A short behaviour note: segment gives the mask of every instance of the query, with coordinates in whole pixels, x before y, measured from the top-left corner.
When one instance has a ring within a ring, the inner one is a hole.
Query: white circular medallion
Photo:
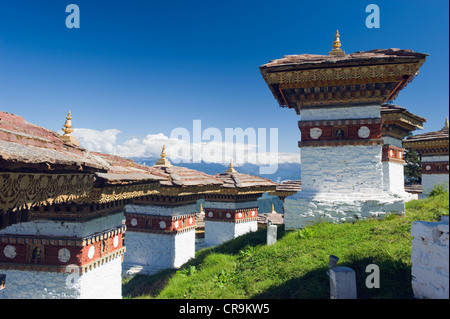
[[[16,249],[15,247],[11,245],[7,245],[4,249],[3,251],[4,255],[8,258],[15,258],[17,254]]]
[[[370,135],[370,129],[366,126],[361,126],[358,131],[358,136],[361,138],[368,138]]]
[[[66,248],[60,248],[58,252],[58,260],[63,263],[65,263],[69,261],[70,257],[70,251]]]
[[[113,246],[116,247],[117,247],[119,243],[119,239],[118,235],[116,235],[113,240]]]
[[[211,212],[209,212],[208,215],[208,217],[213,217],[213,213]]]
[[[228,212],[226,215],[227,218],[230,218],[231,216],[230,212],[229,214]]]
[[[238,213],[238,218],[242,218],[243,214],[242,216],[242,213]]]
[[[427,165],[426,168],[427,171],[431,169],[431,166],[429,165]]]
[[[189,224],[192,224],[193,223],[193,219],[191,216],[189,219]]]
[[[179,221],[177,221],[179,220],[175,221],[175,228],[178,228],[179,226]]]
[[[131,226],[136,226],[137,225],[137,221],[136,218],[132,218],[131,221]]]
[[[165,229],[166,227],[166,223],[163,221],[162,220],[159,224],[159,225],[161,229]]]
[[[310,129],[310,134],[311,138],[315,139],[319,139],[322,134],[322,130],[320,128],[316,127]]]
[[[254,217],[255,215],[255,211],[252,211],[251,216]]]
[[[95,251],[95,247],[92,245],[89,249],[88,254],[88,258],[91,259],[94,257]]]

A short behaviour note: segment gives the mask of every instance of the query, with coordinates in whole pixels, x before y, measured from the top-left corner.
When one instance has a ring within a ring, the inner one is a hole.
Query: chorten
[[[441,130],[410,136],[403,140],[403,147],[411,149],[420,154],[422,165],[422,195],[426,196],[437,184],[445,184],[448,190],[449,174],[449,125],[448,118],[446,118],[444,127]]]
[[[307,54],[289,55],[260,66],[260,71],[266,83],[280,106],[295,110],[302,117],[298,124],[301,134],[300,142],[302,167],[301,174],[302,191],[286,198],[284,214],[286,229],[302,228],[320,220],[335,222],[352,221],[356,219],[371,217],[380,217],[389,212],[404,214],[404,200],[392,191],[384,189],[382,156],[383,150],[381,105],[394,100],[398,94],[416,75],[419,69],[426,59],[427,54],[398,49],[381,49],[347,54],[341,48],[340,36],[337,31],[331,52],[327,55]]]
[[[127,253],[124,258],[123,271],[125,276],[136,273],[145,274],[151,274],[159,270],[169,268],[177,268],[195,256],[196,220],[196,202],[211,192],[219,192],[222,181],[204,173],[183,167],[172,165],[166,157],[165,146],[163,146],[161,157],[154,166],[148,168],[155,174],[166,179],[160,182],[161,186],[157,194],[137,198],[131,203],[127,205],[125,214],[127,230]]]

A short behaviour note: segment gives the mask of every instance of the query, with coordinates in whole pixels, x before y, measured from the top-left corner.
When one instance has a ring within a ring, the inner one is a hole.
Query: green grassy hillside
[[[413,298],[411,286],[411,223],[416,220],[433,221],[440,220],[440,215],[449,215],[449,193],[445,192],[428,198],[407,203],[405,216],[391,215],[382,220],[368,220],[345,224],[336,224],[322,223],[297,231],[284,231],[283,227],[279,227],[277,244],[269,246],[265,245],[265,229],[243,236],[217,247],[198,251],[195,258],[178,270],[164,270],[152,276],[136,276],[130,279],[124,280],[123,291],[124,298],[192,298],[226,299],[245,298],[284,298],[329,299],[329,279],[327,275],[329,255],[333,254],[340,258],[338,265],[352,267],[356,272],[358,298]],[[380,269],[380,288],[366,288],[365,281],[368,275],[365,271],[368,264],[377,264]]]

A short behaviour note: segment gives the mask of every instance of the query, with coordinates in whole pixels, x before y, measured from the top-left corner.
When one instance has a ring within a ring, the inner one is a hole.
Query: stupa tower
[[[399,196],[384,189],[382,160],[383,150],[381,105],[395,99],[398,94],[417,74],[427,55],[409,50],[391,49],[381,49],[347,54],[342,50],[339,33],[337,32],[329,55],[316,55],[312,54],[290,55],[260,66],[260,70],[264,79],[280,106],[294,109],[301,118],[298,124],[301,132],[300,148],[302,168],[301,173],[302,191],[285,199],[285,223],[287,229],[301,228],[319,220],[338,222],[368,217],[380,216],[388,212],[404,213],[404,200]]]
[[[422,196],[427,196],[433,189],[436,184],[443,184],[448,190],[449,180],[449,125],[448,118],[446,118],[444,127],[441,130],[410,136],[403,140],[403,146],[415,151],[420,154],[422,165]]]

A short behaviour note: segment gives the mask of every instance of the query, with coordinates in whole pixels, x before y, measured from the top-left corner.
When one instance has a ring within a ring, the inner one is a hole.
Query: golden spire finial
[[[72,119],[71,115],[71,111],[69,110],[67,117],[66,115],[66,120],[64,126],[64,128],[62,129],[64,133],[64,136],[71,136],[72,131],[73,132],[71,120]]]
[[[345,52],[340,49],[341,45],[339,32],[340,31],[336,30],[335,39],[332,46],[333,48],[329,53],[329,55],[345,55]]]
[[[233,160],[231,160],[229,166],[229,168],[225,171],[228,172],[237,172],[233,167]]]
[[[448,128],[449,128],[449,121],[447,116],[445,122],[445,127]]]
[[[164,144],[162,150],[161,154],[161,158],[157,161],[155,165],[164,166],[171,166],[171,165],[170,161],[166,158],[165,147],[165,145]]]
[[[64,127],[62,130],[64,133],[61,137],[64,141],[69,142],[75,145],[79,146],[79,142],[70,134],[74,131],[72,128],[72,124],[71,119],[72,119],[71,115],[71,111],[69,111],[67,117],[66,115],[66,120],[64,126]]]
[[[274,204],[272,204],[272,208],[271,213],[276,213],[276,212],[274,208]]]

